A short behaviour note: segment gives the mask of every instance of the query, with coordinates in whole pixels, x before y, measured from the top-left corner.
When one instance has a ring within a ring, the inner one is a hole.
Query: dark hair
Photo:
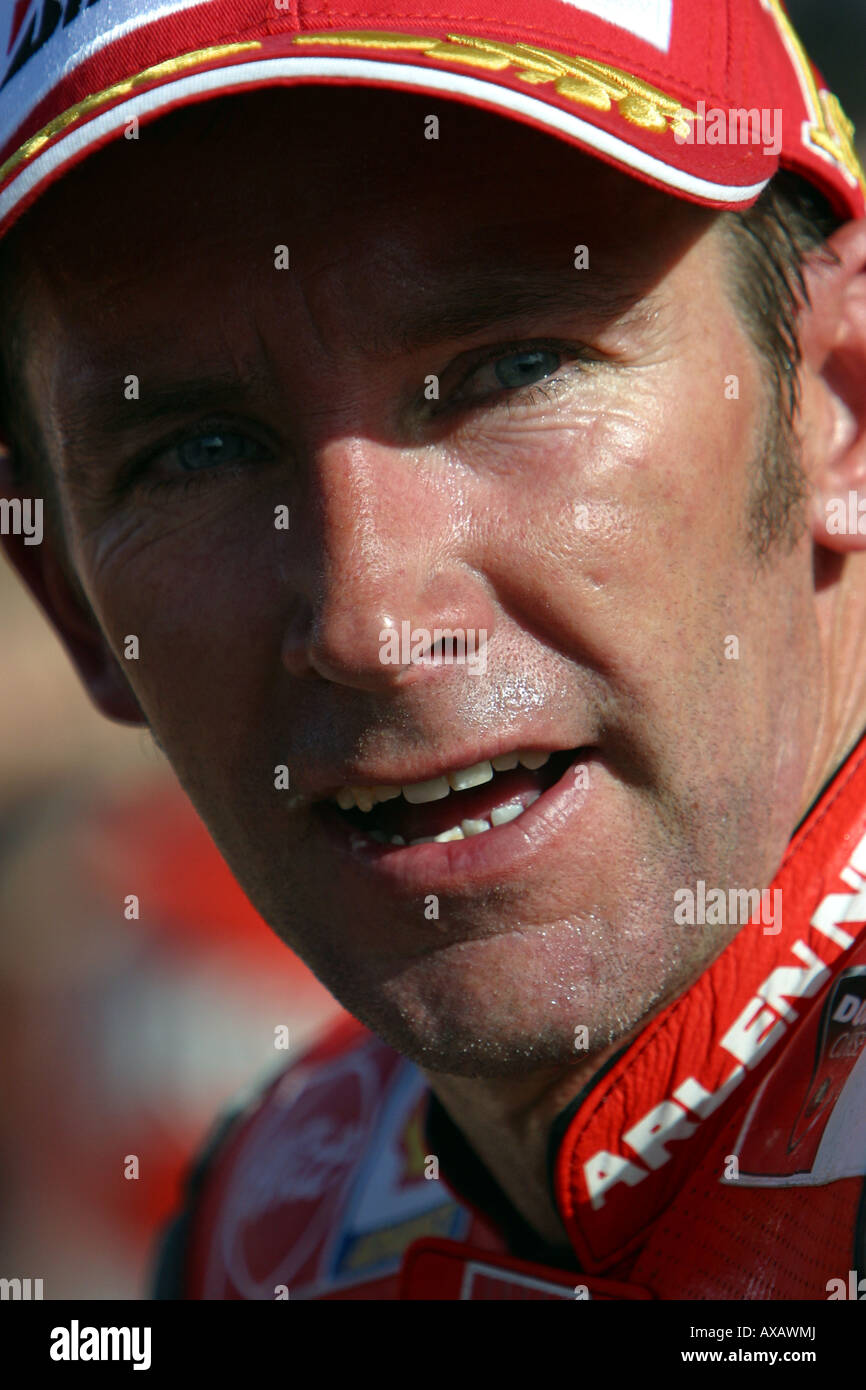
[[[783,170],[773,178],[755,204],[742,213],[725,213],[722,224],[732,246],[732,284],[737,308],[755,346],[768,367],[778,403],[792,422],[798,405],[798,370],[802,360],[796,320],[801,306],[809,302],[803,276],[804,262],[817,254],[830,264],[839,260],[825,245],[827,239],[842,222],[821,192],[798,176]]]
[[[778,545],[791,549],[803,533],[809,488],[801,463],[795,419],[798,409],[802,352],[798,329],[798,314],[809,302],[804,276],[805,263],[813,258],[831,265],[839,262],[825,241],[842,222],[821,192],[797,175],[780,170],[749,210],[723,213],[720,225],[729,245],[729,284],[735,309],[764,367],[769,399],[759,462],[752,480],[748,519],[750,547],[759,561]]]

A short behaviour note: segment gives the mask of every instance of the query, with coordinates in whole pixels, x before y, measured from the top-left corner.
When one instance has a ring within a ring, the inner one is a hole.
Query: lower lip
[[[428,893],[438,886],[444,890],[481,887],[521,877],[529,867],[538,869],[538,856],[567,837],[572,821],[582,814],[600,773],[600,764],[593,750],[581,749],[565,773],[515,820],[463,840],[428,843],[397,848],[351,837],[359,832],[347,824],[336,807],[320,806],[316,816],[330,847],[380,885],[407,894]],[[586,785],[576,782],[577,768],[587,768]]]

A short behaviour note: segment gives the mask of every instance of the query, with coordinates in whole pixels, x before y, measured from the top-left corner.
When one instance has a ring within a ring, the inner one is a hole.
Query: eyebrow
[[[414,351],[437,342],[474,336],[486,328],[537,313],[580,313],[592,325],[629,316],[648,296],[648,286],[644,280],[633,274],[612,275],[574,270],[567,273],[549,271],[531,278],[491,274],[450,281],[448,297],[428,308],[412,310],[395,329],[390,339],[371,339],[375,350],[384,354],[391,350]]]
[[[478,272],[449,278],[447,294],[439,295],[433,303],[412,304],[386,329],[365,335],[363,351],[373,358],[417,353],[438,343],[456,342],[534,315],[581,314],[585,326],[650,317],[646,283],[634,275],[549,271],[529,276],[488,272],[479,276]],[[150,382],[142,375],[142,396],[131,406],[112,375],[110,391],[83,392],[62,420],[62,437],[73,456],[65,470],[71,479],[91,471],[77,466],[73,458],[92,449],[94,431],[106,438],[121,437],[160,420],[213,409],[249,408],[250,398],[274,389],[268,371],[252,370],[242,372],[219,370],[187,379]]]

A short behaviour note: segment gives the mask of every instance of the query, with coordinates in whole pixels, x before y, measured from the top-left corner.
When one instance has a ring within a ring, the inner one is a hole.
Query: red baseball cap
[[[0,235],[55,178],[94,150],[174,108],[213,97],[276,85],[305,84],[380,87],[470,103],[546,131],[649,183],[698,204],[732,209],[749,207],[779,167],[798,172],[819,188],[842,217],[860,218],[866,210],[866,180],[854,149],[852,125],[806,55],[779,0],[459,0],[432,18],[419,0],[404,0],[398,11],[383,0],[155,0],[4,0],[0,28]]]

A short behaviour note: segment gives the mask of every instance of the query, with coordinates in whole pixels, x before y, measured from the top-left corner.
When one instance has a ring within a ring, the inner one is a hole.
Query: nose
[[[423,452],[354,436],[320,443],[311,472],[309,527],[305,528],[303,572],[296,576],[302,599],[284,635],[282,665],[297,678],[317,678],[376,692],[440,676],[461,658],[459,633],[466,633],[463,655],[478,649],[480,631],[485,649],[493,630],[493,606],[479,574],[464,551],[472,528],[454,521],[467,510],[456,505],[454,476],[445,462],[433,464]],[[437,639],[437,630],[450,635]]]

